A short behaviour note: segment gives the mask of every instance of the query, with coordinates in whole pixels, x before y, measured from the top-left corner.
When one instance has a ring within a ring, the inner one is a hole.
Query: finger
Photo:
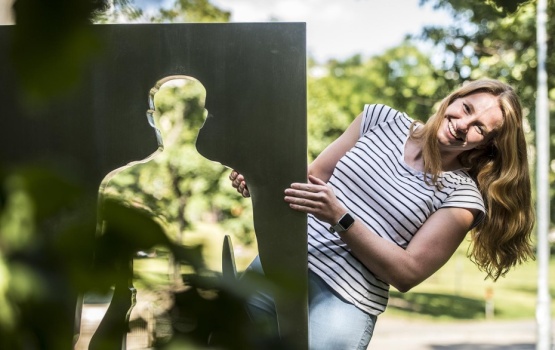
[[[312,184],[321,185],[326,185],[326,182],[312,175],[310,175],[309,174],[308,179]]]
[[[232,186],[236,188],[238,188],[238,187],[241,183],[241,181],[236,178],[232,181]]]
[[[291,188],[298,190],[304,191],[306,192],[310,192],[314,193],[319,192],[322,190],[322,187],[318,185],[309,184],[305,183],[293,183],[292,185],[291,183]]]
[[[309,214],[316,214],[317,212],[317,210],[311,207],[297,204],[293,203],[289,203],[289,207],[294,210],[302,212]]]
[[[238,173],[236,170],[232,170],[229,176],[229,179],[233,181],[237,177]]]
[[[290,196],[285,196],[285,201],[291,204],[304,207],[311,208],[316,208],[320,206],[319,202],[306,197]]]
[[[321,190],[317,192],[308,191],[289,188],[284,191],[285,195],[290,197],[307,199],[316,202],[327,202],[327,197],[328,195],[327,188],[323,187],[320,187]]]
[[[236,178],[232,181],[232,186],[236,188],[243,183],[244,185],[244,177],[242,175],[238,174]]]
[[[250,197],[250,193],[248,189],[246,188],[242,191],[241,195],[242,193],[243,197],[247,198]]]

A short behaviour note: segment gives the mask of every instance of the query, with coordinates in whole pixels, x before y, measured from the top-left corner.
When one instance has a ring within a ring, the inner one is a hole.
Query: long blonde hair
[[[535,220],[531,196],[531,188],[527,154],[527,148],[523,128],[522,108],[518,97],[513,88],[496,80],[484,79],[468,83],[450,94],[440,104],[437,111],[422,128],[415,129],[415,123],[411,129],[411,137],[422,141],[423,149],[424,171],[431,176],[432,182],[437,185],[442,170],[437,135],[447,108],[456,99],[480,92],[488,93],[497,97],[503,116],[503,123],[486,145],[463,153],[459,156],[459,160],[476,182],[484,200],[486,208],[486,217],[471,232],[471,244],[468,255],[479,268],[487,273],[487,277],[497,280],[500,276],[504,276],[512,267],[534,257],[531,241],[531,235]]]

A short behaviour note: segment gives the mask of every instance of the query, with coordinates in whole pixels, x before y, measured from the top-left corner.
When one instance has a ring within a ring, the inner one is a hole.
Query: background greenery
[[[375,56],[356,55],[344,60],[331,59],[326,62],[308,61],[308,161],[312,159],[344,130],[366,103],[385,103],[404,111],[416,119],[426,120],[433,112],[435,104],[455,87],[467,80],[485,77],[497,78],[515,86],[521,96],[528,124],[529,150],[534,162],[535,95],[536,91],[536,44],[535,1],[501,0],[420,0],[452,13],[453,23],[446,27],[431,27],[409,37],[397,46]],[[234,289],[216,284],[222,237],[227,234],[233,237],[240,270],[256,255],[250,204],[231,190],[227,180],[228,170],[199,156],[193,148],[195,134],[205,117],[203,102],[205,95],[201,82],[189,81],[169,84],[156,95],[156,122],[164,137],[165,151],[152,161],[126,170],[110,183],[105,196],[119,198],[133,212],[120,215],[136,222],[153,221],[153,226],[134,227],[133,235],[120,234],[118,243],[153,257],[136,263],[137,285],[145,287],[171,283],[166,266],[178,266],[178,273],[208,277],[201,285],[224,291]],[[83,193],[74,174],[33,164],[15,169],[0,164],[0,348],[64,348],[56,335],[66,329],[60,322],[49,323],[49,316],[67,306],[62,297],[90,291],[108,292],[113,281],[110,272],[114,256],[105,257],[107,264],[91,269],[91,258],[96,244],[90,223],[94,226],[96,194]],[[17,25],[12,52],[21,84],[25,89],[28,101],[40,107],[68,91],[79,81],[84,64],[101,47],[90,30],[88,23],[143,22],[227,22],[231,14],[204,0],[176,0],[173,6],[148,17],[129,0],[116,0],[111,4],[98,0],[54,0],[47,3],[39,0],[19,0],[14,3]],[[441,319],[483,319],[487,293],[493,299],[496,318],[534,318],[536,284],[536,263],[530,261],[496,283],[483,280],[483,276],[466,258],[466,247],[462,246],[448,264],[426,282],[406,294],[394,292],[389,313],[396,316]],[[555,25],[551,19],[548,23],[549,49],[547,67],[549,72],[555,71],[555,55],[551,54],[555,43]],[[551,75],[548,82],[552,121],[555,108],[555,77]],[[161,238],[153,241],[130,242],[139,231],[148,235],[157,232]],[[548,0],[548,18],[554,18],[555,0]],[[180,246],[193,248],[188,252],[174,250]],[[45,324],[49,326],[41,332],[35,330]]]

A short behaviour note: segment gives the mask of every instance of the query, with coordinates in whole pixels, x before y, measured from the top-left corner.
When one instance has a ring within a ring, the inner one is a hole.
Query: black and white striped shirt
[[[337,197],[354,216],[368,227],[374,233],[405,248],[426,219],[438,209],[448,207],[457,207],[479,209],[482,213],[475,223],[482,218],[485,211],[483,200],[474,181],[464,169],[442,173],[440,179],[444,187],[438,190],[434,185],[425,184],[424,173],[411,168],[404,162],[404,149],[412,120],[405,114],[384,105],[366,105],[363,114],[360,137],[355,146],[340,159],[329,181]],[[389,292],[389,285],[379,279],[351,254],[349,248],[336,233],[330,233],[328,229],[329,225],[309,215],[308,227],[309,257],[309,268],[323,279],[332,288],[344,298],[369,314],[378,315],[386,309]]]

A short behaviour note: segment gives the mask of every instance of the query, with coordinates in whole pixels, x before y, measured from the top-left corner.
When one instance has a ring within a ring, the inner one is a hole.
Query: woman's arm
[[[428,218],[415,235],[405,250],[394,243],[380,237],[360,221],[355,219],[355,223],[345,232],[340,234],[341,238],[350,248],[353,254],[371,271],[379,278],[395,287],[402,292],[406,292],[423,281],[445,264],[456,250],[474,221],[477,211],[460,208],[444,208],[437,211]],[[298,183],[292,184],[291,188],[285,190],[285,199],[292,209],[315,215],[319,219],[331,225],[336,224],[340,217],[347,211],[335,196],[332,189],[323,181],[310,175],[308,184]]]
[[[349,126],[342,135],[324,149],[321,153],[308,167],[308,175],[312,175],[326,182],[330,179],[333,172],[338,161],[342,157],[355,145],[359,138],[362,118],[362,114],[360,114]]]
[[[330,178],[337,163],[341,157],[355,145],[359,138],[362,117],[361,113],[350,125],[341,136],[325,148],[322,152],[308,167],[308,175],[313,175],[327,182]],[[250,197],[250,193],[247,185],[244,176],[233,169],[229,176],[233,187],[245,198]]]
[[[472,210],[460,208],[444,208],[437,211],[428,218],[412,239],[406,249],[403,249],[392,242],[385,240],[369,230],[359,219],[348,231],[341,235],[342,240],[348,245],[355,256],[371,271],[381,279],[397,288],[400,292],[405,292],[419,284],[429,277],[448,261],[462,241],[469,230],[477,213]]]

